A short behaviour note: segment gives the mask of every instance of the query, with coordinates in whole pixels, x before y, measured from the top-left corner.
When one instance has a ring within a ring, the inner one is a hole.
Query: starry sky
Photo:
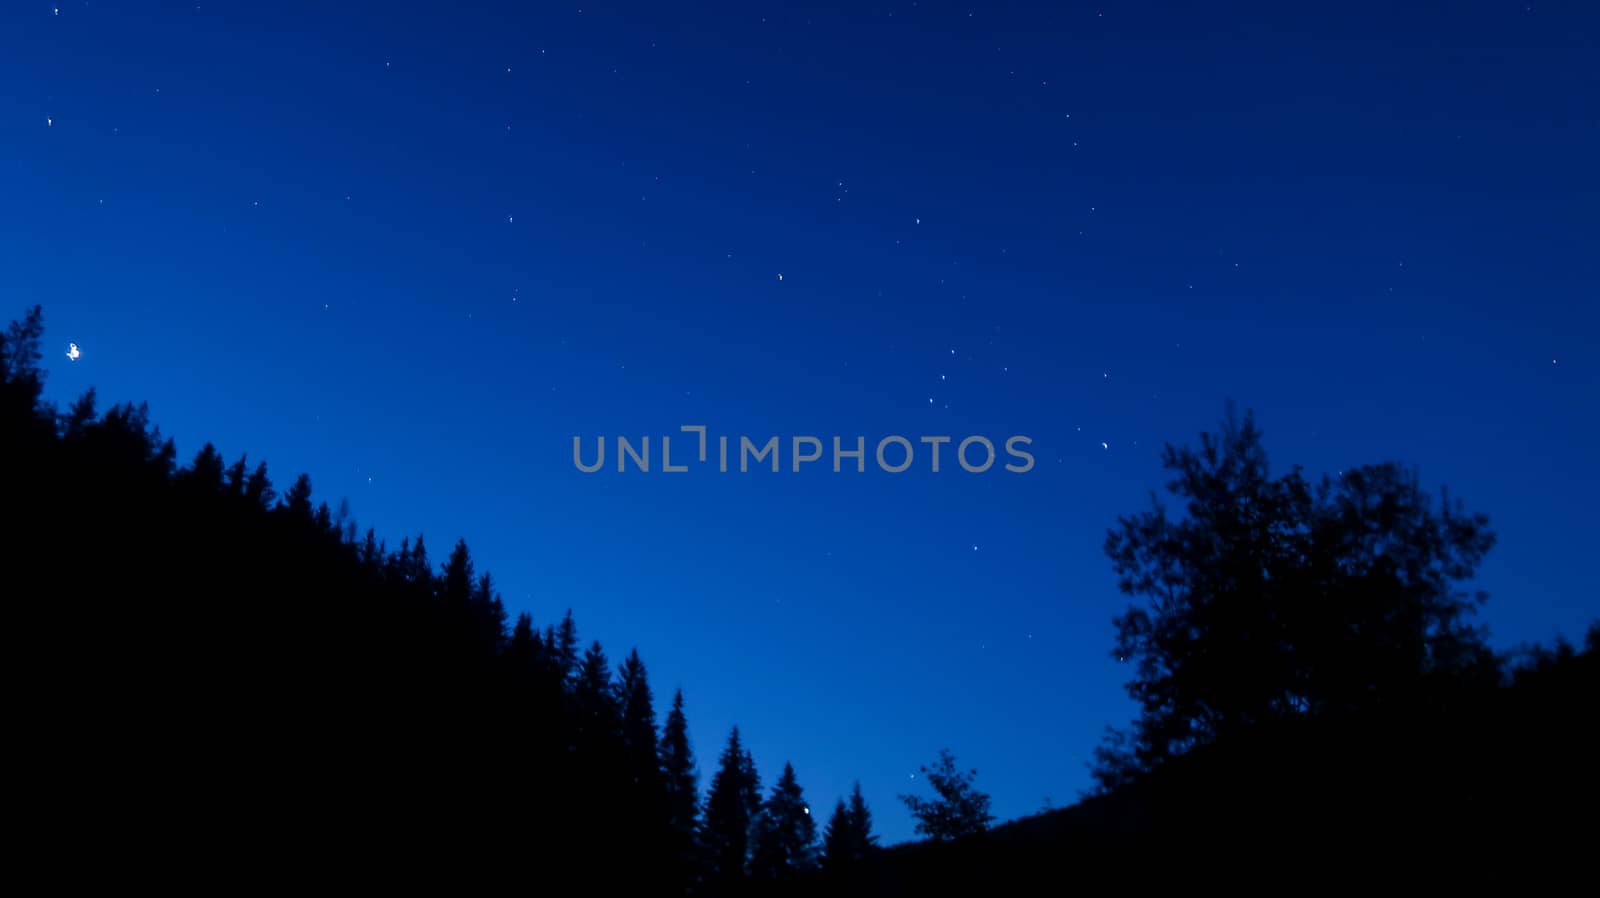
[[[899,794],[943,746],[974,767],[1003,819],[1074,800],[1104,726],[1131,718],[1109,621],[1124,606],[1101,548],[1106,529],[1165,483],[1158,451],[1216,425],[1229,399],[1256,411],[1275,461],[1317,473],[1397,459],[1488,515],[1501,540],[1480,575],[1495,646],[1577,635],[1600,611],[1592,570],[1600,266],[1600,8],[1582,2],[861,4],[117,2],[25,2],[0,6],[0,312],[46,307],[48,395],[62,403],[94,384],[104,400],[143,399],[186,459],[205,441],[270,463],[280,486],[308,470],[319,495],[391,541],[423,530],[437,559],[461,536],[497,578],[510,608],[548,625],[566,609],[617,658],[639,646],[662,701],[682,686],[705,782],[729,727],[739,723],[767,784],[791,760],[813,805],[829,806],[859,778],[887,841],[912,836]],[[571,438],[659,437],[695,423],[721,435],[867,437],[868,473],[817,464],[781,473],[579,473]],[[1030,436],[1037,466],[1025,474],[918,465],[898,476],[874,470],[870,445],[888,435]]]

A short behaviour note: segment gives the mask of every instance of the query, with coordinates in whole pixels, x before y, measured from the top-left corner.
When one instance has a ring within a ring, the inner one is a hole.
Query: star
[[[780,282],[784,280],[784,276],[782,273],[778,273],[777,278]]]
[[[65,353],[69,360],[76,361],[81,357],[81,352],[76,343],[69,343],[69,348]]]
[[[1103,450],[1107,450],[1110,448],[1109,447],[1108,443],[1103,441],[1101,445],[1102,445]]]

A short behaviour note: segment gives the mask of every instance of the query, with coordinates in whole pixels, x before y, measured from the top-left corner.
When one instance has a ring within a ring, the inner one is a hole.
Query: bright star
[[[79,348],[75,343],[69,343],[69,348],[66,353],[69,360],[75,361],[79,359],[81,355]]]

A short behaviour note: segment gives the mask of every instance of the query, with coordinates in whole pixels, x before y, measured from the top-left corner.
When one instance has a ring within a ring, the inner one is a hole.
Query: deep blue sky
[[[29,1],[0,7],[0,313],[46,306],[50,396],[64,402],[93,383],[105,400],[144,399],[186,459],[205,441],[270,462],[281,487],[299,470],[391,541],[424,530],[437,559],[463,536],[518,610],[547,625],[567,608],[616,658],[638,645],[663,702],[681,685],[705,777],[731,724],[742,726],[767,784],[791,760],[813,804],[828,806],[859,778],[889,840],[912,830],[896,795],[943,745],[974,767],[1005,818],[1074,798],[1103,727],[1131,716],[1109,648],[1120,599],[1100,547],[1107,527],[1164,483],[1158,448],[1215,425],[1229,397],[1257,412],[1276,461],[1316,471],[1400,459],[1489,515],[1502,540],[1481,575],[1496,645],[1577,635],[1600,612],[1592,566],[1600,267],[1600,11],[1590,3],[848,4],[855,12],[774,4],[157,3]],[[1031,435],[1038,465],[1031,473],[849,474],[578,474],[571,462],[572,436],[660,435],[697,422],[726,435]]]

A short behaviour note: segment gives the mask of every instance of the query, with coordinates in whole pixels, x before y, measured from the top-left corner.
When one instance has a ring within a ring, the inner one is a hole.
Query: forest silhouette
[[[316,497],[305,474],[280,493],[263,461],[226,458],[208,443],[184,464],[141,405],[98,410],[93,390],[62,411],[43,400],[42,311],[34,307],[0,338],[0,428],[6,484],[5,594],[15,671],[11,807],[28,829],[19,848],[78,877],[102,873],[211,881],[447,882],[455,889],[510,882],[537,892],[616,894],[998,894],[1075,869],[1121,876],[1120,859],[1174,845],[1216,845],[1242,859],[1288,843],[1308,855],[1329,844],[1398,845],[1423,865],[1431,848],[1494,839],[1593,836],[1598,625],[1582,644],[1494,653],[1472,616],[1485,597],[1464,590],[1494,540],[1485,518],[1423,491],[1413,473],[1397,465],[1361,466],[1313,483],[1297,469],[1273,477],[1254,420],[1232,414],[1196,448],[1169,447],[1164,457],[1177,509],[1158,504],[1117,521],[1104,546],[1131,605],[1117,620],[1113,656],[1126,664],[1138,716],[1097,750],[1096,787],[1073,806],[995,826],[972,774],[940,751],[930,796],[903,796],[925,842],[881,847],[859,787],[820,821],[788,764],[766,789],[736,727],[705,771],[690,750],[689,697],[657,695],[637,649],[615,664],[598,641],[583,645],[572,611],[555,620],[509,619],[491,577],[460,541],[438,561],[421,534],[393,547]]]

